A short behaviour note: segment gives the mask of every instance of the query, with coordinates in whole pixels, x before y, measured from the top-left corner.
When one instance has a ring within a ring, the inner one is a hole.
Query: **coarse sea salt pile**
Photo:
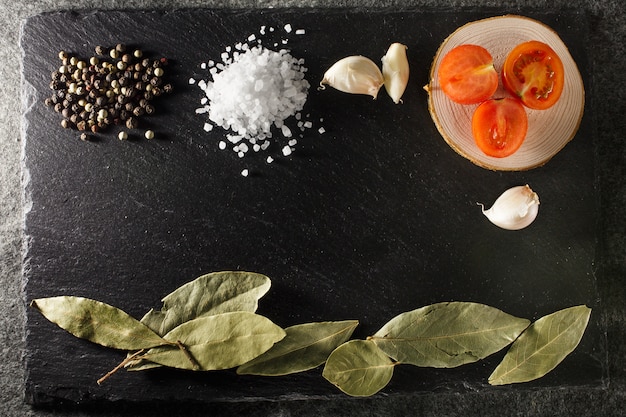
[[[200,104],[204,105],[195,112],[208,115],[209,122],[204,123],[204,131],[211,131],[215,125],[223,128],[227,133],[224,140],[218,143],[221,150],[229,147],[242,158],[250,151],[256,152],[268,150],[273,140],[278,143],[283,156],[288,156],[294,151],[297,141],[293,130],[298,128],[301,132],[313,126],[312,122],[304,117],[301,112],[306,102],[310,84],[305,78],[306,69],[303,59],[294,58],[287,49],[273,50],[263,47],[255,35],[249,35],[248,40],[257,44],[239,43],[226,49],[221,55],[221,62],[210,61],[202,64],[202,69],[208,69],[212,80],[200,80],[196,84],[206,93]],[[285,25],[285,30],[288,34],[292,30],[290,25]],[[275,140],[277,131],[282,138],[282,142]],[[267,156],[266,160],[269,164],[275,159],[271,156]],[[261,27],[261,34],[265,33],[267,27]],[[242,175],[247,176],[249,170],[243,170]],[[293,118],[293,123],[285,123],[289,118]],[[190,79],[190,84],[195,84],[196,79]],[[304,30],[298,30],[296,34],[303,34]],[[319,133],[323,133],[323,128],[319,128]]]

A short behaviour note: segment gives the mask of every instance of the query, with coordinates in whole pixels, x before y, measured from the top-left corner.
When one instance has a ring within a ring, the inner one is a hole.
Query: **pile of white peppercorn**
[[[58,53],[63,65],[52,73],[50,87],[55,92],[45,100],[46,104],[62,115],[61,125],[65,128],[75,129],[81,132],[81,139],[86,140],[90,138],[89,134],[103,131],[112,125],[125,126],[128,130],[138,129],[141,116],[153,114],[155,109],[152,103],[153,99],[172,91],[172,85],[164,81],[165,68],[168,63],[166,58],[154,59],[144,58],[141,49],[128,50],[125,44],[119,44],[112,48],[106,49],[100,46],[95,47],[95,55],[87,60],[83,60],[64,51]],[[126,139],[130,136],[122,129],[117,136],[121,139]],[[148,129],[143,136],[149,139],[154,138],[154,132]]]

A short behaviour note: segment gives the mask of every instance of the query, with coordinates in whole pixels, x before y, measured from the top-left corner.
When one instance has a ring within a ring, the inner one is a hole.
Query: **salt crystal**
[[[265,33],[266,26],[264,25],[262,25],[260,29],[260,34],[265,35],[266,31]]]
[[[303,29],[297,29],[295,33],[298,35],[303,35],[305,34],[305,30]]]
[[[284,26],[284,30],[288,33],[290,33],[292,31],[292,27],[289,23]]]
[[[297,144],[297,140],[295,139],[293,139],[289,141],[288,144],[289,146],[293,147]]]
[[[219,149],[223,150],[226,149],[226,145],[227,146],[225,142],[224,141],[220,141],[218,147],[219,145]]]
[[[207,67],[207,65],[204,61],[203,64],[202,62],[200,66],[201,68],[201,69],[205,70]]]
[[[248,41],[250,42],[254,41],[256,39],[256,35],[252,34],[250,36],[249,34]]]
[[[282,152],[284,156],[288,156],[292,153],[292,149],[288,146],[284,146],[282,149]]]
[[[307,120],[304,124],[304,127],[307,128],[311,128],[312,126],[312,122],[308,121]]]
[[[193,78],[189,78],[188,82],[192,85],[196,83],[196,80]]]
[[[319,133],[321,134],[325,133],[325,131],[324,127],[320,127],[318,130]]]
[[[292,135],[292,133],[290,129],[287,125],[282,125],[281,127],[281,131],[284,137],[291,137]]]
[[[247,177],[249,175],[249,171],[248,169],[244,169],[241,171],[241,175],[245,177]]]
[[[270,156],[268,156],[266,160],[268,164],[273,162],[275,160]]]
[[[208,132],[212,130],[213,129],[213,125],[209,123],[205,123],[203,127],[204,131]]]

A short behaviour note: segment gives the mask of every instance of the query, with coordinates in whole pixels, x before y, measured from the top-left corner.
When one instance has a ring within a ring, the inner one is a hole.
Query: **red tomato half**
[[[464,44],[454,48],[445,55],[441,61],[438,71],[438,80],[445,94],[452,100],[461,104],[475,104],[488,99],[494,94],[498,86],[498,74],[494,67],[492,55],[484,48],[478,45]]]
[[[526,110],[519,100],[512,98],[502,98],[500,99],[491,99],[480,104],[476,109],[472,118],[472,134],[477,145],[486,155],[499,158],[506,157],[517,151],[522,144],[526,136],[528,124]]]
[[[517,46],[507,55],[502,71],[503,83],[506,89],[519,98],[529,108],[542,110],[553,106],[558,100],[563,90],[564,84],[564,68],[560,58],[547,44],[537,41],[528,41]]]

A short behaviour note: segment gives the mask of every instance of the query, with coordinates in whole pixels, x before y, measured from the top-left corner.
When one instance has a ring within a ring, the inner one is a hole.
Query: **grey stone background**
[[[626,403],[626,307],[626,256],[625,236],[626,178],[626,147],[624,143],[626,127],[626,59],[624,48],[626,41],[626,7],[623,0],[462,0],[446,2],[442,0],[384,0],[380,1],[334,0],[307,1],[303,0],[277,0],[273,1],[229,0],[202,1],[196,0],[113,0],[0,0],[0,169],[0,416],[99,415],[183,415],[316,416],[596,416],[623,416]],[[19,31],[22,19],[45,11],[79,9],[169,9],[179,7],[280,7],[284,6],[313,7],[359,6],[364,7],[398,6],[499,7],[505,12],[515,13],[526,8],[575,9],[588,11],[590,19],[589,60],[592,66],[592,84],[588,92],[596,118],[597,136],[598,187],[601,206],[601,220],[598,246],[602,255],[597,262],[601,298],[611,307],[602,312],[608,333],[610,385],[605,389],[557,389],[496,391],[459,394],[424,394],[402,400],[380,397],[365,400],[272,402],[256,404],[218,405],[199,410],[128,410],[120,408],[114,412],[97,410],[34,410],[24,403],[23,395],[25,370],[23,364],[25,301],[23,296],[21,275],[22,223],[20,93],[20,65]]]

